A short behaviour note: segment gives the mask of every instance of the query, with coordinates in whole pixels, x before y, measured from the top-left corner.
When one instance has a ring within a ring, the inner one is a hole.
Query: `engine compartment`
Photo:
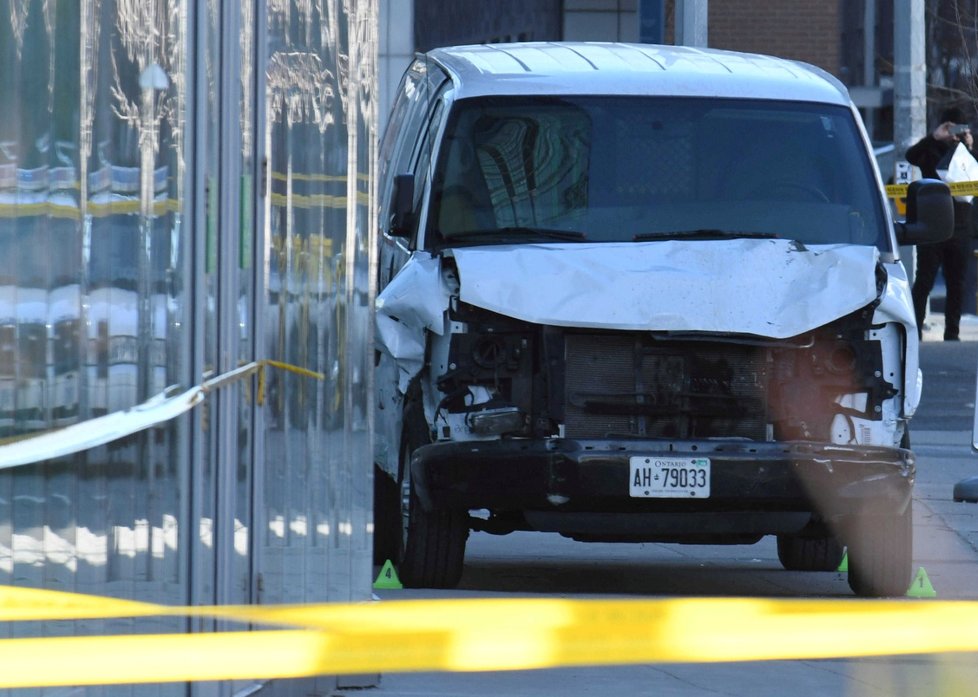
[[[872,325],[872,305],[810,332],[784,340],[735,335],[721,336],[698,333],[620,331],[561,327],[524,322],[454,300],[449,311],[449,333],[431,340],[428,410],[435,440],[474,440],[496,438],[632,438],[699,439],[708,438],[896,445],[900,438],[895,401],[903,375],[887,344],[899,344],[899,327]]]

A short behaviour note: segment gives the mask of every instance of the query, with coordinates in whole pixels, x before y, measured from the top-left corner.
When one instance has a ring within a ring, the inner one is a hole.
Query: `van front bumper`
[[[708,513],[718,529],[753,534],[793,533],[814,516],[828,522],[850,515],[885,515],[902,512],[910,502],[915,475],[915,458],[910,450],[892,447],[854,446],[804,442],[780,443],[743,441],[686,440],[679,441],[550,439],[450,442],[435,443],[418,448],[411,459],[411,475],[421,503],[427,509],[481,509],[528,514],[528,519],[559,521],[563,515],[568,523],[553,522],[554,529],[565,533],[567,525],[588,527],[587,519],[630,514],[653,521],[684,520],[683,516]],[[710,489],[708,498],[637,498],[629,495],[630,459],[636,457],[707,457],[710,462]],[[530,523],[532,529],[545,529],[547,523]]]

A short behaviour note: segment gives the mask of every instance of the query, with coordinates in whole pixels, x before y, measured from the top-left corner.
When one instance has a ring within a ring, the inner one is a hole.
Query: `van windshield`
[[[430,201],[426,238],[428,248],[477,244],[536,242],[558,239],[598,242],[737,237],[778,237],[810,244],[846,243],[877,246],[885,252],[889,245],[884,212],[872,167],[850,110],[830,105],[775,101],[660,97],[587,96],[583,97],[499,97],[466,99],[455,102],[440,151]]]

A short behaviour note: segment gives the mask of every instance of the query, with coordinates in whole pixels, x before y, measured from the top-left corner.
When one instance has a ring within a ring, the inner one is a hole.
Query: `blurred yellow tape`
[[[952,195],[957,196],[974,195],[978,195],[978,181],[960,182],[948,183]],[[891,184],[885,186],[887,198],[902,198],[906,196],[908,188],[908,184]]]
[[[14,639],[0,640],[0,688],[39,686],[275,678],[405,671],[484,671],[553,668],[565,666],[810,659],[978,651],[978,602],[727,599],[613,600],[515,599],[385,601],[380,603],[181,608],[63,593],[0,588],[0,620],[92,619],[96,617],[207,616],[288,629],[187,634]]]

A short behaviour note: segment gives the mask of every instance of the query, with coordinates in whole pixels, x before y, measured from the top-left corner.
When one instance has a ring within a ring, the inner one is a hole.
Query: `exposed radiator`
[[[764,350],[752,346],[704,342],[658,342],[639,334],[610,334],[568,334],[565,338],[565,436],[580,438],[604,438],[627,437],[674,438],[740,437],[763,440],[766,434],[767,416],[767,374]]]

